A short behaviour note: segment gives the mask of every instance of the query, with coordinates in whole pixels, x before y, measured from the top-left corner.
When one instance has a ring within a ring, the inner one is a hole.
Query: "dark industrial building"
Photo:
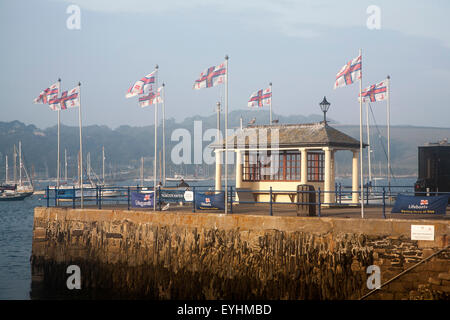
[[[423,192],[430,192],[432,196],[437,192],[450,192],[450,145],[446,139],[437,143],[429,143],[423,146],[418,146],[418,179],[415,185],[415,189],[416,195],[424,195]]]

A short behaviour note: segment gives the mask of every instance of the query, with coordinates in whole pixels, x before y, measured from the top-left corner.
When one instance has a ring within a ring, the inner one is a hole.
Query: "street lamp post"
[[[324,95],[323,101],[319,104],[321,109],[324,114],[324,124],[326,124],[326,112],[329,110],[330,104],[326,99],[326,98]]]

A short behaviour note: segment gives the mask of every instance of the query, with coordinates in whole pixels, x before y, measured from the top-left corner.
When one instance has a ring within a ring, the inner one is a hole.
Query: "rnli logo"
[[[428,205],[428,200],[420,200],[420,205]]]
[[[144,196],[144,201],[149,201],[150,199],[150,194],[148,194]]]
[[[208,205],[210,202],[210,198],[205,198],[205,201]]]

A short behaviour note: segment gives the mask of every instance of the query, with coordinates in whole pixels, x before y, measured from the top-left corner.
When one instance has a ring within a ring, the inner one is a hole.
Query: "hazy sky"
[[[363,87],[382,81],[389,74],[391,78],[391,124],[450,127],[450,1],[381,1],[221,0],[172,0],[156,1],[134,0],[124,1],[90,0],[58,1],[54,0],[12,1],[0,0],[0,37],[2,44],[0,54],[0,121],[17,120],[43,128],[56,125],[56,113],[45,105],[33,104],[33,99],[44,89],[61,77],[63,90],[70,90],[81,80],[83,125],[102,124],[114,127],[126,124],[139,126],[153,124],[153,107],[139,108],[137,98],[125,99],[125,93],[134,81],[153,71],[156,64],[160,65],[159,80],[166,83],[166,114],[178,121],[195,114],[211,115],[217,101],[223,98],[223,86],[193,91],[192,85],[204,69],[223,62],[225,54],[229,54],[229,110],[245,109],[251,93],[273,82],[273,111],[284,115],[321,113],[318,104],[325,94],[331,105],[328,116],[344,124],[359,124],[358,83],[333,90],[335,75],[347,61],[357,56],[359,47],[363,50]],[[69,30],[65,23],[71,15],[65,11],[71,3],[81,7],[81,30]],[[371,14],[366,12],[371,4],[380,8],[381,30],[370,30],[366,25]],[[61,112],[62,123],[70,125],[78,125],[78,109]],[[373,103],[378,124],[385,124],[386,102]]]

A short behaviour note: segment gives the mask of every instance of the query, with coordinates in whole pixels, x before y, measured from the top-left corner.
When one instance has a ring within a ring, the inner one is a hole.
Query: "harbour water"
[[[0,201],[0,300],[6,300],[29,299],[31,280],[30,260],[32,241],[33,217],[34,207],[45,205],[42,195],[34,195],[21,201]]]
[[[31,254],[34,208],[38,206],[46,206],[46,200],[43,195],[33,195],[21,201],[0,201],[0,300],[30,300],[31,277],[30,258]],[[197,182],[189,182],[190,185],[215,185],[212,180]],[[118,185],[137,185],[141,182],[137,180],[121,181]],[[36,186],[36,190],[45,190],[46,184],[42,183]],[[174,185],[177,183],[172,181],[169,185]],[[152,184],[146,181],[144,185]]]
[[[34,207],[39,206],[46,206],[46,201],[43,195],[34,195],[21,201],[0,201],[0,300],[17,300],[30,299],[31,275],[30,263],[29,259],[31,254]],[[395,185],[408,186],[413,186],[415,178],[405,178],[396,180]],[[213,181],[202,181],[195,183],[188,182],[191,185],[213,185]],[[336,180],[344,185],[352,184],[350,179]],[[123,185],[136,185],[140,182],[132,181],[126,181],[121,183]],[[380,180],[377,185],[385,185],[386,181]],[[403,191],[405,187],[395,191]],[[231,186],[234,181],[228,181]],[[39,189],[44,188],[41,185]]]

